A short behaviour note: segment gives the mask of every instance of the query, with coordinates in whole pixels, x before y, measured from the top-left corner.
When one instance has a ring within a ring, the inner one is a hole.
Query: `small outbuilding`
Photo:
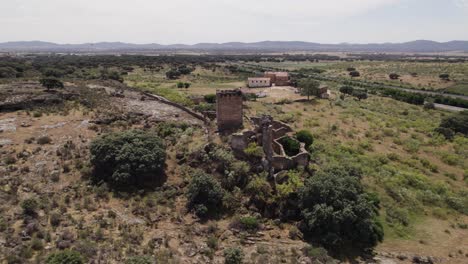
[[[256,88],[271,87],[271,80],[270,78],[262,77],[255,77],[253,78],[248,78],[248,87],[251,88]]]

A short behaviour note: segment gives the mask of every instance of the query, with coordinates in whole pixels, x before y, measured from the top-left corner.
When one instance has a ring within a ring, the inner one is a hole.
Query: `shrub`
[[[408,226],[409,224],[409,214],[407,210],[402,208],[388,208],[386,211],[386,221],[392,225],[395,224],[399,224],[404,226]]]
[[[50,137],[46,136],[42,136],[40,137],[36,140],[37,144],[43,145],[48,144],[50,144],[52,141]]]
[[[400,78],[400,75],[399,75],[395,73],[391,73],[390,75],[389,73],[389,78],[393,80],[396,80]]]
[[[352,77],[359,77],[360,76],[360,72],[356,71],[353,71],[349,72],[349,75]]]
[[[245,154],[246,154],[251,157],[258,158],[262,158],[264,153],[263,150],[263,148],[259,146],[254,142],[251,142],[246,149],[244,149]]]
[[[367,99],[368,97],[368,96],[367,92],[360,90],[357,90],[353,91],[352,95],[358,99],[359,100]]]
[[[381,225],[377,220],[377,210],[370,198],[365,192],[358,178],[347,175],[341,175],[338,173],[325,173],[321,172],[307,180],[304,187],[300,193],[300,202],[304,235],[314,239],[325,247],[332,250],[343,249],[366,250],[373,247],[383,239],[383,229]]]
[[[241,249],[239,248],[229,248],[225,250],[224,249],[225,264],[241,264],[243,261],[244,255]]]
[[[11,165],[16,163],[17,159],[12,155],[6,155],[4,159],[4,163],[7,165]]]
[[[254,231],[258,229],[259,228],[259,224],[257,218],[249,216],[244,217],[240,218],[239,222],[243,230]]]
[[[55,212],[53,212],[52,214],[51,212],[50,219],[50,224],[54,227],[55,227],[59,226],[61,219],[61,215],[59,213]]]
[[[435,109],[435,104],[431,102],[428,102],[424,104],[424,109],[428,110],[432,110]]]
[[[188,198],[188,207],[190,210],[194,210],[198,217],[204,217],[216,214],[222,207],[222,203],[224,195],[224,192],[219,183],[210,175],[208,175],[201,171],[196,171],[189,185],[187,194]]]
[[[152,183],[160,184],[164,181],[163,172],[165,161],[165,147],[160,138],[155,135],[139,130],[131,130],[129,131],[113,133],[101,137],[93,141],[90,148],[91,156],[91,163],[94,167],[93,175],[96,182],[103,181],[107,182],[113,187],[124,188],[141,187],[148,181]]]
[[[81,264],[86,263],[81,255],[81,254],[75,251],[69,250],[63,250],[65,251],[61,251],[50,254],[46,259],[45,263],[48,264]]]
[[[321,247],[317,247],[307,246],[302,250],[306,256],[320,263],[335,263],[333,260],[333,258],[329,256],[327,250]]]
[[[218,239],[214,236],[212,235],[208,237],[207,242],[206,242],[208,247],[212,249],[217,249],[218,247]]]
[[[342,86],[341,88],[340,86],[340,91],[342,94],[346,94],[350,95],[353,94],[354,88],[351,86]]]
[[[42,250],[44,247],[43,243],[42,242],[39,238],[35,237],[33,238],[32,239],[30,245],[33,250],[38,251]]]
[[[47,89],[47,90],[51,89],[60,88],[64,88],[64,84],[59,80],[55,78],[44,78],[40,80],[41,85]]]
[[[21,206],[23,210],[24,213],[28,215],[33,215],[37,209],[38,207],[38,203],[34,198],[30,198],[25,200],[21,203]]]
[[[313,144],[313,137],[309,130],[302,130],[298,132],[297,132],[295,136],[299,142],[305,143],[305,147],[307,148],[311,145]]]
[[[290,137],[284,137],[279,140],[279,143],[283,146],[284,150],[288,156],[293,156],[297,155],[300,151],[300,143],[296,140]]]
[[[208,103],[212,104],[216,103],[216,94],[209,94],[204,96],[204,100]]]
[[[126,260],[125,264],[151,264],[155,263],[154,259],[150,256],[146,256],[145,255],[141,256],[134,256],[130,257]]]

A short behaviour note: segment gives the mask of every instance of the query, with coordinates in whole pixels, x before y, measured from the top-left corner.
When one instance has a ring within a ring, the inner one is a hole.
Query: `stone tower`
[[[242,92],[238,89],[236,90],[218,90],[216,93],[217,106],[216,110],[217,116],[217,121],[218,131],[235,130],[241,128],[243,125],[243,103]]]

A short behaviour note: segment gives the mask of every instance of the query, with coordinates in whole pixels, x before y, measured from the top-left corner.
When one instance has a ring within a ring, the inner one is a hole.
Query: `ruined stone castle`
[[[238,129],[243,126],[243,99],[241,90],[237,89],[238,90],[218,90],[216,93],[216,103],[217,101],[216,109],[217,123],[218,131],[222,132],[225,131],[233,131]]]

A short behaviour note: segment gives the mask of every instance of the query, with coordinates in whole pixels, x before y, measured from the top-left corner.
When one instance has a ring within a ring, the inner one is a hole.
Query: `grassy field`
[[[248,103],[250,116],[267,113],[293,126],[295,130],[307,129],[313,133],[316,140],[313,146],[312,154],[315,161],[314,166],[323,166],[329,164],[348,164],[364,171],[365,175],[364,181],[369,192],[376,192],[381,200],[381,216],[385,223],[386,239],[381,248],[401,249],[418,247],[427,242],[423,251],[430,252],[434,249],[447,255],[467,231],[458,227],[464,227],[468,220],[466,215],[468,186],[468,138],[458,136],[452,143],[434,134],[433,130],[447,113],[439,111],[426,111],[419,107],[385,98],[371,96],[367,101],[358,101],[352,98],[348,98],[331,103],[322,100],[309,103],[293,103],[280,106],[272,103],[271,99],[262,99],[258,102]],[[441,232],[430,233],[431,228],[442,229]],[[451,237],[447,240],[448,232]],[[438,245],[443,242],[443,246]]]

